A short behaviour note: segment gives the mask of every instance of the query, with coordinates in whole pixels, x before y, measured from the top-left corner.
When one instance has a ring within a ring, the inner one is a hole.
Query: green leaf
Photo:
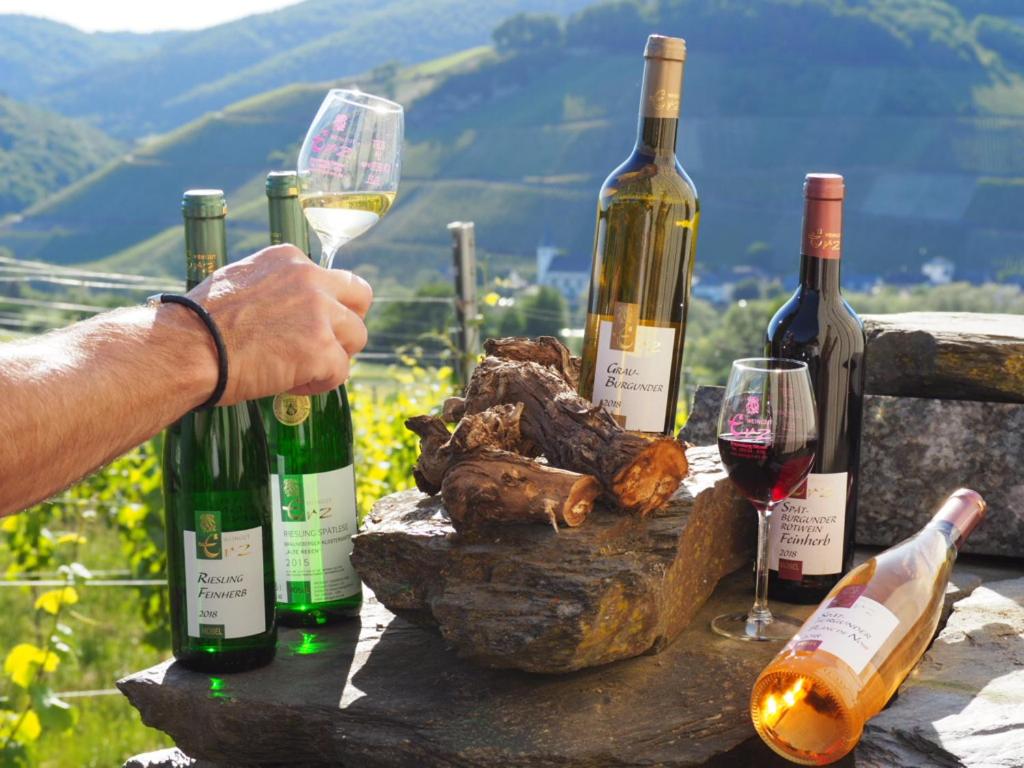
[[[56,615],[60,610],[63,605],[72,605],[78,602],[79,598],[77,590],[73,587],[68,586],[54,590],[47,591],[39,596],[35,603],[35,609],[44,611],[52,615]]]
[[[76,721],[76,711],[66,702],[60,699],[47,685],[33,685],[30,690],[34,710],[42,727],[48,730],[65,731],[73,727]]]
[[[57,542],[58,545],[65,544],[76,544],[80,545],[86,543],[86,538],[76,533],[65,533],[58,537]]]

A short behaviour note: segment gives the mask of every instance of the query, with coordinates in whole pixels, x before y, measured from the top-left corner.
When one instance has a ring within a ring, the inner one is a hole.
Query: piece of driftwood
[[[557,532],[559,524],[575,527],[581,524],[591,512],[595,501],[602,492],[602,487],[594,477],[549,467],[514,453],[505,451],[483,450],[468,460],[457,463],[445,475],[442,486],[442,497],[454,528],[458,531],[488,523],[542,522],[551,524]]]
[[[511,337],[499,339],[488,339],[484,344],[486,355],[501,359],[537,363],[552,368],[562,376],[573,391],[578,389],[580,369],[580,358],[573,356],[567,347],[552,336],[540,336],[536,340],[522,337]]]
[[[409,419],[405,425],[420,437],[421,453],[413,473],[418,488],[431,496],[441,491],[456,530],[488,523],[515,523],[538,522],[550,523],[557,530],[559,522],[574,528],[585,520],[602,490],[600,483],[593,477],[554,468],[532,460],[535,448],[520,432],[521,404],[503,404],[462,418],[454,431],[450,432],[442,419],[432,416],[420,416]]]
[[[475,451],[486,449],[515,452],[527,456],[534,455],[533,446],[523,439],[519,426],[522,410],[521,405],[501,405],[460,420],[454,433],[449,432],[444,420],[434,416],[423,415],[410,418],[405,423],[406,427],[420,437],[420,455],[413,472],[418,489],[430,495],[436,495],[440,490],[445,474],[458,461],[465,460]]]
[[[561,374],[549,367],[535,362],[487,357],[475,370],[466,392],[465,415],[469,416],[503,404],[523,404],[520,425],[521,434],[538,448],[552,466],[597,477],[612,502],[618,507],[644,515],[662,506],[675,491],[688,470],[684,447],[673,438],[651,437],[623,430],[606,411],[591,404],[576,393]]]

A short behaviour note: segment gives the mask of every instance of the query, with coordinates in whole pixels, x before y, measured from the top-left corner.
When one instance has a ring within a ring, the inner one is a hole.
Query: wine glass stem
[[[334,260],[338,250],[338,248],[329,249],[323,248],[321,253],[320,266],[327,269],[333,268]]]
[[[755,601],[748,617],[749,620],[764,623],[771,622],[772,618],[767,599],[768,573],[769,523],[774,503],[769,501],[764,510],[758,509],[758,535],[756,569]]]

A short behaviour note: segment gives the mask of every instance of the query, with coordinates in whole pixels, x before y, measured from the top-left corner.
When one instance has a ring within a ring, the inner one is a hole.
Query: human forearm
[[[22,509],[48,496],[148,438],[210,397],[217,383],[217,352],[208,329],[190,309],[174,304],[118,310],[23,343],[0,346],[0,515]],[[366,345],[366,330],[363,319],[373,299],[369,285],[350,273],[320,269],[293,245],[274,246],[221,269],[188,294],[206,309],[221,334],[227,352],[228,374],[220,405],[228,405],[286,391],[310,394],[334,389],[347,378],[351,356]]]
[[[216,358],[211,339],[196,317],[183,307],[164,305],[159,308],[141,307],[112,312],[23,343],[0,348],[0,489],[0,515],[13,512],[40,501],[150,437],[208,397],[216,382]]]

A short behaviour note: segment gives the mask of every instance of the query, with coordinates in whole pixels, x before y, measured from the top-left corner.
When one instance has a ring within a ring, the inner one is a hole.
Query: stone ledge
[[[867,375],[866,392],[870,394],[961,400],[1024,403],[1024,316],[1006,314],[914,312],[898,314],[865,316]]]

